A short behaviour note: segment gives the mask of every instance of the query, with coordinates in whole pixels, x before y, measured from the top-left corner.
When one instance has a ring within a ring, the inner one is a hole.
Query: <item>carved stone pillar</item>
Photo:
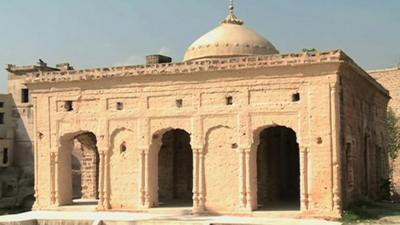
[[[198,179],[199,183],[198,188],[198,210],[201,212],[205,211],[205,179],[204,174],[205,176],[204,165],[204,158],[205,156],[204,151],[199,151],[198,158],[198,165],[199,169],[198,174]]]
[[[248,148],[244,150],[245,154],[245,171],[246,189],[245,197],[246,201],[246,210],[251,211],[252,209],[252,200],[251,181],[251,150],[252,149]]]
[[[239,152],[239,195],[239,206],[240,210],[246,209],[247,202],[246,201],[246,174],[245,165],[246,167],[245,149],[240,149]]]
[[[144,172],[144,205],[143,203],[144,208],[150,208],[151,204],[150,201],[149,178],[150,180],[149,173],[149,151],[144,151]]]
[[[51,152],[50,155],[50,185],[51,183],[50,192],[50,201],[51,205],[56,206],[60,205],[59,204],[58,193],[58,153],[56,152]]]
[[[39,147],[38,149],[39,144],[38,143],[42,134],[38,131],[37,126],[37,98],[32,96],[33,110],[34,126],[33,131],[35,135],[34,136],[34,141],[33,139],[34,147],[34,193],[35,201],[33,206],[31,207],[34,209],[38,209],[40,204],[39,203],[39,193],[38,184],[39,180],[38,179],[39,175],[38,169],[39,155]]]
[[[139,189],[139,198],[141,207],[144,207],[145,205],[145,177],[146,179],[145,172],[145,149],[141,149],[140,151],[139,160],[140,170]]]
[[[104,185],[103,191],[104,189],[103,198],[103,206],[104,210],[107,210],[111,208],[110,203],[110,162],[110,156],[108,152],[105,152],[104,157],[103,155],[104,169],[103,174],[104,174],[103,178],[104,182],[103,181]]]
[[[200,149],[196,148],[192,150],[193,152],[193,209],[193,213],[199,213],[203,211],[204,210],[200,208],[199,193],[199,185],[200,181],[199,170],[199,159]]]
[[[340,149],[341,147],[340,135],[341,125],[340,121],[341,109],[341,94],[343,90],[342,90],[338,81],[334,84],[330,84],[331,92],[330,100],[331,102],[331,135],[332,141],[331,146],[332,156],[331,154],[332,159],[331,163],[332,169],[332,179],[333,183],[332,196],[332,201],[333,211],[339,215],[341,214],[342,208],[342,204],[341,181],[340,177],[341,171],[340,172],[341,165],[340,167],[342,157]],[[368,185],[369,180],[365,183]]]
[[[308,209],[309,200],[308,197],[309,193],[308,192],[308,148],[304,147],[301,147],[300,154],[300,176],[301,204],[301,211],[307,211]]]
[[[106,186],[105,177],[105,162],[106,152],[104,151],[100,151],[99,154],[99,179],[98,183],[99,183],[98,191],[99,195],[99,199],[97,209],[100,210],[106,210],[107,208],[107,204],[105,204],[105,190]]]

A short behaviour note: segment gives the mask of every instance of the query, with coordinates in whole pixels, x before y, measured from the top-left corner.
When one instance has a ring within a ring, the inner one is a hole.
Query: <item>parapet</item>
[[[39,65],[37,65],[19,66],[11,64],[7,64],[6,67],[6,69],[7,71],[16,75],[25,75],[31,73],[40,72],[44,72],[57,71],[60,69],[49,67],[48,68],[47,64]]]
[[[26,83],[51,83],[75,81],[90,80],[96,80],[121,77],[130,77],[148,75],[173,74],[184,74],[208,71],[217,71],[243,69],[256,68],[274,67],[292,65],[313,64],[344,61],[355,64],[343,51],[338,50],[323,52],[309,52],[294,54],[265,55],[245,57],[224,58],[208,59],[200,61],[193,61],[174,63],[153,64],[143,65],[124,66],[114,67],[79,70],[57,71],[40,71],[31,73],[26,79]]]

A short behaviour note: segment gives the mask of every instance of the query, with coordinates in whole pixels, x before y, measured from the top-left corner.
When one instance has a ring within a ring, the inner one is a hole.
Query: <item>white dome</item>
[[[197,40],[188,48],[185,54],[184,61],[197,60],[207,58],[211,58],[232,57],[239,56],[262,55],[277,54],[279,53],[275,47],[267,40],[255,31],[244,26],[242,20],[238,19],[234,13],[232,1],[229,9],[230,11],[228,16],[220,25]]]
[[[238,56],[261,55],[275,54],[279,53],[275,47],[270,42],[253,30],[242,25],[227,23],[222,23],[221,25],[198,39],[188,48],[185,54],[184,61],[186,61],[206,58],[229,57]]]

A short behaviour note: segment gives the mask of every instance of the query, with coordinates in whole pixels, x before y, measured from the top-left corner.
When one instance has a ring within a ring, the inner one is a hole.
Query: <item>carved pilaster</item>
[[[139,194],[139,198],[141,207],[144,207],[145,205],[145,168],[145,149],[141,149],[140,151],[139,160],[140,170],[139,189],[140,193]]]
[[[144,202],[143,207],[146,208],[150,208],[151,205],[150,200],[149,180],[150,179],[149,174],[149,153],[148,151],[144,151],[144,188]]]
[[[203,211],[204,210],[200,207],[199,192],[199,182],[201,178],[200,179],[199,166],[199,155],[201,150],[197,148],[193,149],[193,209],[193,213],[199,213]]]
[[[97,209],[100,210],[106,210],[107,208],[107,204],[105,204],[105,181],[105,162],[106,152],[104,151],[100,151],[99,154],[99,182],[98,192],[99,194],[99,199]]]
[[[300,151],[300,171],[301,199],[301,211],[307,211],[308,209],[309,200],[308,197],[309,196],[308,189],[308,148],[302,147]]]
[[[251,149],[249,148],[244,150],[245,154],[245,171],[246,189],[245,197],[246,201],[246,207],[245,205],[246,210],[251,211],[252,209],[252,200],[251,181]]]
[[[239,181],[239,201],[240,199],[239,206],[240,210],[246,209],[247,202],[246,201],[246,175],[245,168],[246,162],[245,153],[245,149],[240,149],[239,152],[239,174],[240,172]]]
[[[104,157],[103,155],[104,165],[104,177],[103,175],[104,182],[104,186],[103,191],[104,189],[103,198],[103,207],[106,211],[107,210],[111,208],[110,203],[110,189],[109,191],[110,185],[110,163],[110,156],[108,152],[105,152]]]
[[[38,143],[39,139],[38,136],[40,136],[40,132],[38,132],[37,125],[37,98],[32,96],[33,110],[34,126],[33,131],[35,135],[34,136],[34,184],[34,194],[35,200],[34,204],[32,208],[34,209],[39,208],[39,194],[38,181],[39,183],[38,176],[39,178],[38,172],[39,152],[38,148],[39,144]]]
[[[50,155],[50,178],[51,184],[50,197],[50,201],[51,205],[56,206],[58,205],[58,153],[56,152],[51,152]]]
[[[204,178],[205,180],[204,173],[205,175],[204,166],[204,151],[199,151],[198,157],[199,161],[198,160],[199,172],[198,178],[199,183],[198,188],[198,210],[200,211],[204,211],[205,209],[205,192]]]
[[[332,173],[332,208],[336,213],[340,214],[342,210],[341,193],[340,167],[341,161],[342,156],[341,155],[341,143],[340,139],[341,135],[340,133],[341,129],[340,117],[341,113],[341,90],[340,82],[336,82],[335,84],[330,84],[331,94],[330,98],[331,116],[331,141],[332,141],[331,145],[332,157],[331,161]]]

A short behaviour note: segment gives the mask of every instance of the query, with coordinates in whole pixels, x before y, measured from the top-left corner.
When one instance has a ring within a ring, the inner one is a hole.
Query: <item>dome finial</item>
[[[234,14],[234,4],[233,0],[230,0],[229,3],[229,10],[230,14]]]
[[[234,9],[235,9],[233,0],[229,0],[229,15],[225,18],[226,19],[221,22],[224,23],[228,23],[233,24],[242,25],[244,22],[238,18],[235,14]]]

